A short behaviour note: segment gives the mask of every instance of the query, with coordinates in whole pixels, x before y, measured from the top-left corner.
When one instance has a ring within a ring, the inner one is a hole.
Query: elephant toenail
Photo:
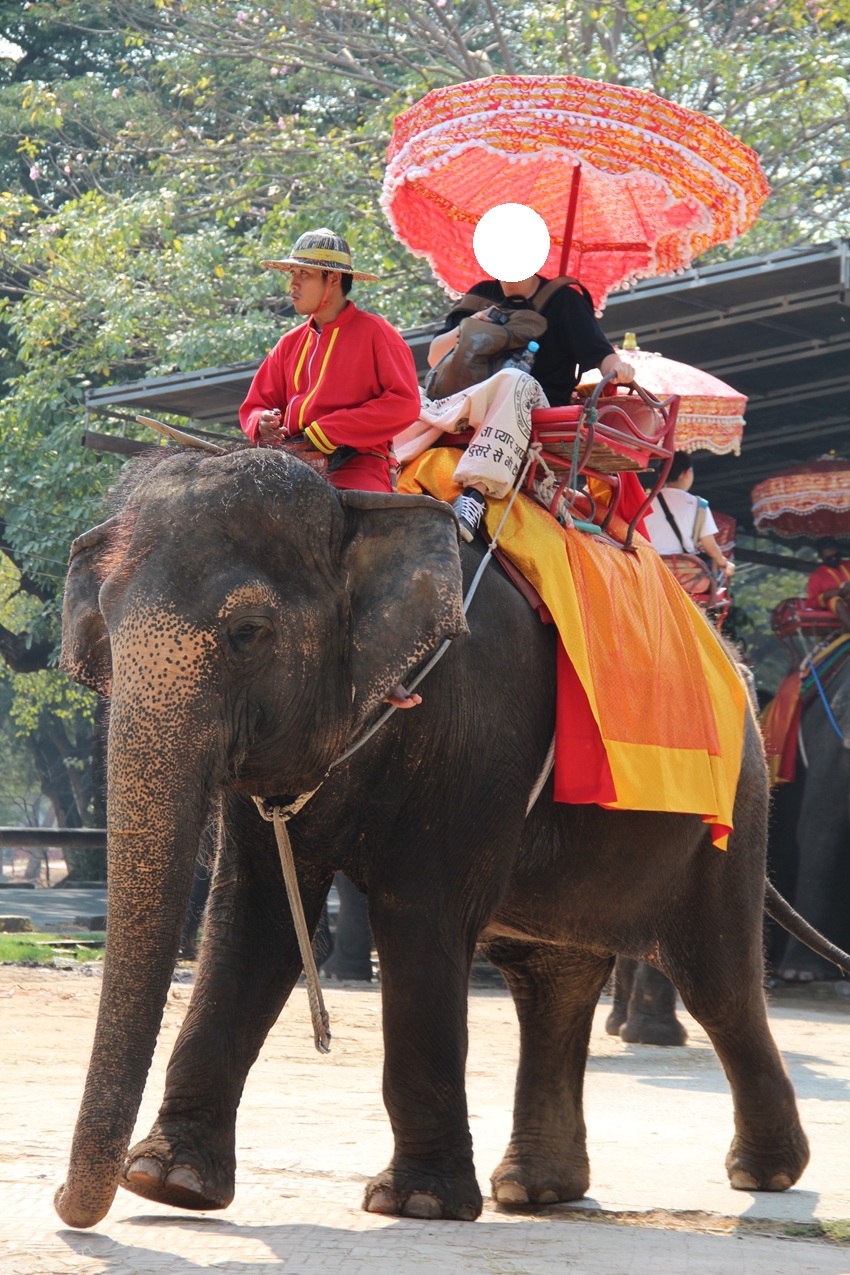
[[[549,1189],[541,1192],[538,1198],[538,1202],[542,1204],[549,1204],[556,1203],[558,1199],[557,1193],[553,1190]]]
[[[498,1184],[494,1189],[494,1197],[498,1203],[507,1204],[529,1204],[529,1195],[527,1189],[519,1183],[511,1181],[506,1181]]]
[[[125,1172],[125,1176],[128,1180],[143,1178],[159,1183],[163,1181],[163,1167],[159,1161],[152,1157],[139,1157],[130,1163]]]
[[[757,1179],[750,1173],[742,1169],[738,1169],[731,1173],[730,1178],[730,1184],[733,1189],[749,1191],[757,1190],[759,1186]]]
[[[408,1197],[403,1206],[402,1211],[403,1216],[430,1220],[442,1218],[443,1214],[442,1203],[435,1197],[425,1192],[415,1192]]]
[[[478,1215],[478,1211],[474,1205],[463,1205],[458,1208],[456,1216],[459,1221],[475,1221]]]
[[[364,1203],[365,1211],[389,1215],[396,1215],[400,1212],[398,1202],[394,1193],[381,1187],[367,1197]]]
[[[196,1194],[201,1194],[203,1189],[201,1179],[197,1172],[188,1166],[182,1165],[172,1168],[167,1175],[166,1181],[169,1186],[179,1187]]]
[[[768,1189],[772,1191],[786,1191],[793,1185],[794,1179],[785,1172],[781,1172],[773,1176],[770,1180]]]

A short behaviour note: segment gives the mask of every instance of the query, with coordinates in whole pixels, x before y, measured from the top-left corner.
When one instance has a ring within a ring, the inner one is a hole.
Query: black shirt
[[[564,286],[555,291],[542,310],[548,328],[539,340],[540,348],[534,358],[533,375],[540,383],[551,405],[558,406],[568,403],[583,372],[597,366],[613,349],[601,329],[585,296],[574,287]],[[469,292],[501,305],[515,305],[519,308],[530,308],[530,300],[507,299],[497,280],[486,280],[475,284]],[[471,310],[454,309],[448,316],[443,331],[451,331]],[[541,288],[547,281],[543,276],[539,276]]]

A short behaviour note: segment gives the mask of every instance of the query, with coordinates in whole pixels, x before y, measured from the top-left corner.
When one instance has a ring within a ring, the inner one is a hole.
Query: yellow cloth
[[[597,796],[574,797],[573,756],[556,742],[556,799],[597,801],[605,808],[696,813],[711,825],[714,843],[725,850],[739,773],[748,700],[746,689],[708,623],[646,540],[636,535],[636,554],[599,542],[593,535],[562,527],[537,504],[519,495],[500,534],[499,546],[535,587],[551,613],[577,681],[570,688],[584,694],[602,744],[613,787],[601,785]],[[399,492],[425,492],[450,502],[460,490],[452,479],[458,456],[454,448],[433,448],[411,463],[401,474]],[[508,500],[487,500],[486,526],[492,536],[503,514]],[[559,704],[558,739],[565,705]]]

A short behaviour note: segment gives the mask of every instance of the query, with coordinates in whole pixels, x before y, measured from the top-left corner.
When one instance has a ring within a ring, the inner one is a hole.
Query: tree
[[[577,0],[223,0],[40,0],[0,12],[0,379],[0,555],[14,571],[25,607],[13,622],[0,619],[0,650],[20,706],[21,729],[52,743],[33,753],[57,803],[59,822],[92,819],[94,784],[79,777],[95,714],[92,700],[64,699],[55,665],[61,581],[71,538],[98,520],[120,462],[79,448],[82,402],[86,386],[261,356],[292,316],[278,278],[257,267],[311,225],[345,226],[359,263],[383,277],[366,302],[401,326],[429,321],[446,306],[423,261],[411,258],[394,239],[378,205],[385,150],[395,114],[433,87],[489,74],[575,73],[646,87],[714,117],[757,149],[775,193],[749,235],[712,255],[764,251],[842,232],[850,207],[846,145],[850,0],[821,7],[813,0],[617,0],[605,7]]]

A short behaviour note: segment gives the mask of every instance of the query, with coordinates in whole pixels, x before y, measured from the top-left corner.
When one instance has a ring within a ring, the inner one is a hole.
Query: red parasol
[[[746,397],[718,378],[700,369],[630,345],[627,339],[622,350],[623,357],[634,366],[636,382],[656,398],[665,399],[674,394],[681,396],[675,429],[675,447],[677,451],[707,450],[717,454],[739,453],[745,421],[743,414],[747,401]],[[593,369],[584,374],[580,389],[592,387],[601,377],[599,370]]]
[[[634,280],[681,270],[712,245],[733,240],[751,226],[769,190],[755,153],[709,118],[643,90],[573,77],[493,77],[434,90],[395,119],[381,201],[396,236],[416,255],[427,257],[438,280],[451,291],[461,294],[482,276],[472,249],[472,236],[479,218],[492,207],[507,202],[525,203],[545,218],[553,245],[542,273],[579,276],[600,308],[608,292]]]
[[[842,458],[826,456],[817,460],[791,468],[761,482],[752,489],[752,508],[755,525],[761,531],[768,531],[787,538],[850,537],[850,462]]]

